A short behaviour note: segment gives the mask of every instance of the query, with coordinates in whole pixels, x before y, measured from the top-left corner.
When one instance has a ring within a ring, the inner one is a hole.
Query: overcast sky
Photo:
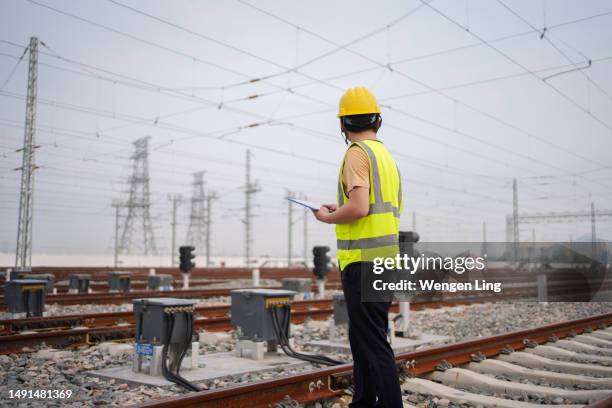
[[[588,211],[593,201],[596,209],[612,209],[612,4],[608,1],[434,0],[428,6],[418,1],[307,1],[63,1],[2,1],[0,12],[0,251],[14,251],[19,197],[21,154],[14,151],[22,146],[28,56],[16,65],[31,36],[40,38],[36,151],[34,253],[113,253],[114,199],[126,199],[133,140],[149,135],[152,220],[158,248],[167,254],[170,243],[170,194],[182,194],[186,201],[179,209],[178,242],[183,243],[187,228],[193,172],[205,170],[206,187],[220,195],[213,208],[213,249],[216,254],[242,255],[244,243],[243,219],[246,148],[252,151],[252,177],[262,188],[253,198],[254,255],[287,254],[287,220],[286,189],[306,195],[315,202],[334,202],[339,164],[345,149],[335,115],[338,100],[345,88],[357,85],[370,87],[383,107],[380,138],[394,154],[403,176],[405,211],[400,226],[410,230],[415,211],[417,230],[427,241],[479,241],[486,221],[488,241],[505,241],[505,216],[512,213],[512,178],[518,179],[519,212]],[[521,240],[565,240],[590,234],[590,223],[521,225]],[[311,216],[308,243],[335,246],[333,227],[319,224]],[[302,256],[302,212],[295,210],[294,254]],[[599,237],[612,237],[612,222],[604,219],[596,225]]]

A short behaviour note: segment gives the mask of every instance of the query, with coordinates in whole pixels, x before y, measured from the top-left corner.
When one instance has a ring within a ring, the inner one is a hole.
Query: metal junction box
[[[311,292],[312,281],[308,278],[282,278],[282,285],[283,289],[300,293],[307,293]]]
[[[285,322],[284,330],[289,337],[290,320],[291,316],[290,307],[284,308],[278,308],[278,305],[289,305],[296,292],[286,290],[264,289],[240,289],[231,291],[231,323],[241,329],[242,333],[242,338],[255,341],[271,341],[277,339],[274,329],[272,317],[272,308],[277,306],[277,312],[280,325]]]
[[[148,285],[149,289],[153,290],[168,291],[173,289],[173,285],[174,279],[172,275],[168,274],[159,274],[153,275],[148,276]]]
[[[108,273],[108,282],[109,290],[115,292],[129,292],[131,288],[131,272],[119,271],[112,271]]]
[[[9,312],[14,313],[27,313],[28,316],[43,316],[45,297],[45,286],[47,282],[43,280],[17,279],[5,283],[5,300]]]
[[[91,275],[87,274],[71,274],[69,281],[69,287],[71,290],[75,290],[79,293],[87,293],[89,288],[89,284],[91,279]]]
[[[53,292],[55,277],[53,274],[49,273],[44,273],[46,274],[31,274],[27,275],[24,279],[42,280],[46,281],[45,289],[48,294]]]
[[[337,293],[332,296],[333,307],[334,321],[335,324],[339,324],[348,323],[349,321],[348,313],[345,299],[343,293]]]
[[[135,299],[133,302],[133,309],[136,320],[136,338],[139,343],[162,344],[168,339],[170,343],[181,343],[185,342],[185,333],[187,333],[187,319],[184,312],[193,314],[194,310],[195,300],[170,298],[151,298],[147,299]],[[175,320],[171,338],[167,339],[167,331],[169,330],[169,314],[174,314]]]

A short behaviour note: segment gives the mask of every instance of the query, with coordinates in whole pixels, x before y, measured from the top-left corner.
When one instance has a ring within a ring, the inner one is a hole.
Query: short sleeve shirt
[[[348,196],[353,189],[357,187],[363,187],[369,189],[370,185],[369,171],[370,167],[369,159],[365,151],[361,148],[357,146],[351,146],[348,150],[345,156],[342,180],[345,193]]]

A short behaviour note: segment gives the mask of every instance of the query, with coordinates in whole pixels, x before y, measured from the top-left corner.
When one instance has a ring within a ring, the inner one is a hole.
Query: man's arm
[[[345,224],[350,223],[358,219],[366,216],[369,212],[369,189],[362,187],[356,187],[349,192],[349,199],[344,205],[333,211],[329,211],[331,206],[322,206],[319,210],[314,212],[315,217],[320,221],[331,224]]]

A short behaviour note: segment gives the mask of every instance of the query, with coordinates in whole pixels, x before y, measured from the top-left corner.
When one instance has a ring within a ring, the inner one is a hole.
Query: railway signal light
[[[331,269],[330,263],[331,259],[327,254],[330,250],[330,248],[326,246],[315,246],[312,251],[314,256],[313,259],[314,266],[313,271],[318,280],[323,280]]]
[[[196,256],[192,253],[196,248],[192,246],[179,246],[180,260],[180,269],[184,274],[189,274],[191,270],[195,267],[195,263],[192,261]]]

